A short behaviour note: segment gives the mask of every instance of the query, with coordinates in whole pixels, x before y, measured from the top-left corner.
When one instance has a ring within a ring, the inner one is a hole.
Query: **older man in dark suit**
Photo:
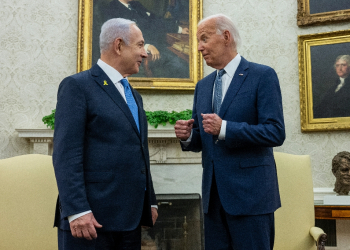
[[[185,121],[178,121],[175,126],[176,135],[180,139],[183,149],[197,152],[202,151],[203,176],[202,188],[205,231],[205,250],[272,250],[274,242],[274,211],[281,206],[279,194],[276,169],[273,153],[273,147],[281,145],[285,138],[281,93],[278,79],[274,70],[267,66],[249,62],[237,53],[237,45],[241,41],[238,32],[231,20],[226,15],[214,15],[202,20],[198,25],[197,37],[199,42],[198,49],[202,54],[207,64],[216,70],[197,83],[194,96],[193,115],[191,120]]]
[[[130,86],[126,77],[138,72],[143,59],[148,56],[144,48],[144,41],[141,31],[132,21],[119,18],[109,20],[103,25],[100,38],[101,58],[91,69],[65,78],[61,83],[58,91],[55,126],[53,161],[59,192],[56,214],[55,224],[58,228],[58,239],[59,249],[141,249],[141,225],[148,226],[153,226],[157,217],[156,200],[151,177],[147,137],[147,122],[141,96]]]
[[[314,118],[321,118],[344,117],[350,117],[350,76],[349,78],[350,70],[350,55],[341,55],[336,58],[334,66],[335,71],[338,76],[333,85],[326,93],[323,97],[321,101],[314,109]]]

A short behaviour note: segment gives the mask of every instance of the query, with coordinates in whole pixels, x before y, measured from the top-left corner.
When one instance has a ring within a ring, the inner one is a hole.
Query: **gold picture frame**
[[[136,89],[163,90],[194,90],[196,84],[203,76],[203,62],[201,54],[197,51],[197,39],[196,37],[197,25],[200,19],[202,19],[202,0],[188,0],[189,12],[188,29],[189,29],[188,42],[187,60],[189,73],[185,73],[190,77],[183,78],[179,78],[145,77],[129,77],[129,80],[132,86]],[[90,68],[92,64],[93,38],[93,20],[94,2],[95,0],[79,0],[79,10],[78,33],[77,70],[78,72],[86,70]],[[112,0],[101,0],[109,2]],[[172,34],[165,34],[168,36]]]
[[[302,132],[322,131],[345,130],[350,129],[350,106],[347,105],[348,102],[342,102],[344,95],[339,96],[339,93],[350,95],[350,84],[344,86],[343,92],[338,92],[337,98],[331,99],[337,91],[338,84],[340,80],[340,76],[335,67],[336,62],[341,55],[350,55],[350,30],[343,30],[341,31],[331,32],[298,36],[299,68],[300,107],[301,127]],[[345,78],[346,83],[350,80],[350,75],[347,81]],[[338,107],[346,109],[341,111]],[[339,102],[345,106],[338,105]]]
[[[297,26],[300,26],[317,25],[336,22],[349,21],[350,19],[350,8],[348,9],[342,9],[334,11],[327,11],[325,8],[325,11],[313,13],[310,14],[310,1],[318,1],[316,0],[298,0]],[[317,5],[320,5],[319,1]],[[329,2],[333,2],[335,1],[331,1]]]

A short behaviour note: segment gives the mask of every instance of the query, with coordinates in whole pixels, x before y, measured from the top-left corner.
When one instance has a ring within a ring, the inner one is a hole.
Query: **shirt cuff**
[[[182,31],[182,27],[180,26],[178,26],[178,33],[180,33],[181,35]]]
[[[185,147],[187,147],[191,142],[192,135],[192,131],[191,129],[191,133],[189,138],[185,141],[180,140],[180,143]]]
[[[158,211],[158,206],[156,205],[151,205],[152,208],[156,208]]]
[[[87,211],[77,214],[69,216],[68,215],[68,219],[69,223],[74,220],[78,218],[83,216],[84,215],[93,212],[90,210],[88,211]]]
[[[227,121],[226,120],[222,120],[222,123],[220,131],[218,138],[220,140],[225,140],[226,130]]]

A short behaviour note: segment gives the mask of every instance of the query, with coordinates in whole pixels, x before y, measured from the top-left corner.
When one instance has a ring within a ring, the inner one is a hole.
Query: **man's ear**
[[[124,41],[120,38],[116,38],[113,43],[113,48],[115,52],[119,55],[121,54],[122,47],[125,45]]]
[[[224,30],[223,32],[223,36],[225,45],[227,45],[231,44],[232,37],[229,31],[228,30]]]

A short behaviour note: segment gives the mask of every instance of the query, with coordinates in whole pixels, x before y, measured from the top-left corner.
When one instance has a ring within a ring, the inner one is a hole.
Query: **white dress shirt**
[[[116,87],[126,102],[126,100],[124,88],[120,81],[121,79],[122,81],[123,77],[117,70],[100,59],[98,59],[97,63],[100,67],[106,74]]]
[[[335,94],[337,92],[344,86],[345,82],[345,78],[339,77],[340,81],[340,83],[337,87],[335,91]]]
[[[97,63],[100,67],[106,74],[110,79],[116,87],[119,92],[126,102],[126,100],[125,93],[123,85],[120,82],[121,79],[123,79],[123,76],[115,69],[100,59],[97,62]],[[84,215],[93,212],[90,210],[81,213],[69,216],[68,217],[68,221],[70,222]],[[155,205],[150,206],[152,207],[159,208]]]
[[[241,61],[241,57],[239,53],[224,67],[225,72],[226,72],[222,77],[222,102],[232,81],[234,75]],[[218,139],[221,140],[225,140],[226,130],[227,121],[222,119],[222,123],[219,135],[218,134]],[[188,146],[190,144],[192,136],[192,131],[191,134],[189,138],[185,141],[181,141],[181,142],[184,146]],[[214,96],[214,91],[213,91],[212,102],[213,104]],[[213,90],[214,90],[215,89],[215,85],[214,84]],[[217,75],[219,71],[220,70],[217,70]]]

